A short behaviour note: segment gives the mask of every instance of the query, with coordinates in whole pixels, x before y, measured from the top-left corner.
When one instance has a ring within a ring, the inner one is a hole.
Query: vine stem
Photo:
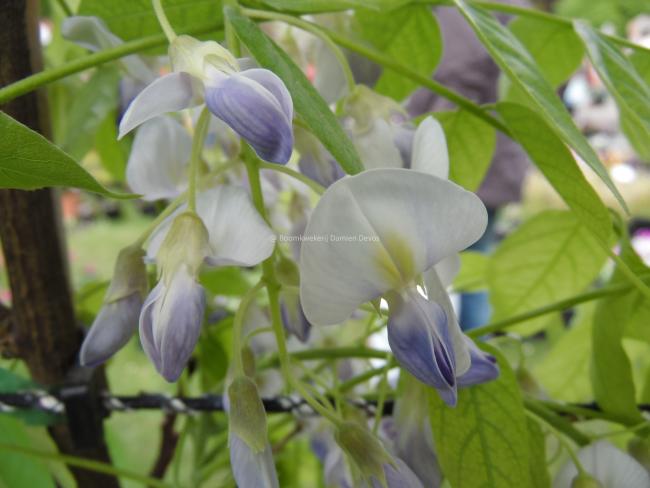
[[[546,407],[540,402],[531,398],[524,398],[524,407],[547,424],[555,429],[560,431],[564,434],[569,437],[577,444],[581,446],[588,445],[591,441],[589,437],[578,430],[567,420],[557,415]]]
[[[346,56],[336,43],[324,31],[321,27],[315,24],[293,16],[279,13],[246,8],[241,11],[246,16],[253,18],[285,22],[286,23],[308,32],[321,39],[329,48],[339,63],[346,79],[348,89],[351,93],[355,89],[356,85],[355,79]]]
[[[147,486],[159,488],[172,488],[172,486],[160,480],[148,477],[125,469],[117,468],[105,463],[62,454],[34,449],[18,445],[0,442],[0,450],[15,452],[23,454],[27,456],[45,459],[50,459],[67,465],[74,466],[93,471],[133,480]]]
[[[198,171],[200,164],[202,151],[207,130],[209,123],[210,113],[205,106],[201,112],[196,126],[192,145],[189,172],[188,201],[188,207],[190,211],[196,212],[196,192],[198,177]]]
[[[622,283],[620,284],[605,286],[599,289],[583,293],[566,299],[551,303],[533,310],[501,320],[493,322],[484,326],[473,329],[466,333],[471,337],[476,338],[491,333],[498,332],[511,326],[545,315],[555,312],[565,310],[579,304],[599,299],[607,296],[624,293],[631,290],[635,285]],[[650,276],[645,275],[638,279],[648,279]]]
[[[185,200],[187,196],[187,192],[184,192],[177,197],[152,221],[149,224],[138,238],[134,241],[133,245],[136,246],[141,247],[160,224],[176,210]]]
[[[242,349],[243,320],[248,308],[258,292],[264,285],[264,281],[259,281],[255,286],[248,290],[241,300],[233,321],[233,337],[232,341],[233,347],[233,366],[235,375],[244,375],[244,370],[241,353]]]
[[[156,16],[159,23],[170,44],[174,41],[177,36],[166,15],[163,8],[160,0],[152,0],[152,5]]]

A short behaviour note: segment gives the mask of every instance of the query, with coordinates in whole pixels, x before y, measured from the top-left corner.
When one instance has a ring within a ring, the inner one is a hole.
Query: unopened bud
[[[386,486],[386,482],[384,470],[384,466],[391,463],[391,457],[385,450],[378,439],[370,432],[361,425],[355,422],[345,421],[336,432],[335,437],[338,444],[343,450],[358,469],[364,479],[369,480],[376,479],[380,484],[380,486]]]
[[[357,85],[353,91],[345,100],[343,109],[345,113],[353,119],[355,124],[355,131],[359,132],[363,132],[369,129],[375,119],[383,119],[388,121],[392,116],[402,114],[406,119],[404,110],[400,105],[391,98],[379,94],[364,85]]]
[[[243,369],[246,376],[252,378],[255,376],[256,368],[256,363],[255,356],[251,347],[247,345],[248,346],[243,347],[241,351]]]
[[[259,396],[256,385],[251,379],[244,376],[241,376],[234,379],[228,389],[229,403],[229,426],[230,432],[244,441],[255,454],[261,452],[265,449],[267,442],[267,430],[266,415],[263,404]]]
[[[210,253],[209,235],[204,223],[194,212],[184,212],[177,216],[173,221],[156,257],[162,274],[162,279],[166,281],[176,274],[181,266],[186,266],[191,276],[197,276],[204,259]]]
[[[111,303],[136,293],[142,298],[146,295],[147,289],[147,280],[146,269],[143,258],[145,254],[142,248],[138,246],[129,246],[121,250],[115,264],[113,276],[105,297],[104,303]]]

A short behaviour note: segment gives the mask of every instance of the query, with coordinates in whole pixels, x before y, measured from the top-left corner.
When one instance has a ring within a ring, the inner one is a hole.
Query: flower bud
[[[234,379],[228,389],[229,403],[230,407],[229,418],[229,427],[231,434],[237,435],[241,439],[256,453],[263,451],[267,442],[267,433],[266,414],[255,384],[249,377],[240,376]]]
[[[396,116],[402,116],[406,120],[406,115],[404,109],[396,102],[391,98],[383,96],[377,93],[364,85],[357,85],[353,91],[344,101],[344,112],[351,117],[355,124],[354,130],[357,132],[363,132],[370,129],[376,119],[382,119],[387,121]]]
[[[144,251],[139,247],[130,246],[121,250],[116,261],[113,277],[104,299],[104,303],[82,345],[80,353],[80,363],[84,366],[95,366],[104,362],[125,345],[128,341],[137,327],[139,315],[147,288],[147,280],[146,271],[143,259]]]
[[[350,421],[344,421],[335,434],[336,441],[350,459],[361,474],[363,478],[369,481],[374,480],[380,483],[380,486],[386,486],[386,477],[384,471],[385,464],[391,464],[391,457],[385,450],[378,439],[370,432],[358,423]]]
[[[182,266],[186,267],[189,274],[194,277],[198,276],[199,269],[210,251],[209,234],[202,220],[195,213],[185,212],[175,218],[158,252],[156,259],[161,271],[161,278],[168,285],[170,280],[179,270]]]
[[[256,367],[256,362],[254,352],[250,346],[247,345],[242,348],[241,352],[243,368],[245,375],[251,378],[255,377]]]

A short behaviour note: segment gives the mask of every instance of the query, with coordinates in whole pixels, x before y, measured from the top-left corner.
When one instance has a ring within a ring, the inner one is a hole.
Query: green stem
[[[386,351],[362,347],[353,347],[329,348],[316,348],[290,353],[291,360],[296,360],[307,361],[329,359],[329,360],[345,358],[363,358],[368,359],[372,358],[381,359],[385,359],[386,355]],[[260,369],[270,368],[278,365],[279,361],[279,356],[273,356],[260,363]]]
[[[241,301],[233,320],[233,326],[232,333],[233,337],[232,341],[233,367],[235,375],[244,375],[244,369],[242,359],[242,343],[243,321],[247,310],[257,293],[265,284],[261,281],[246,292]]]
[[[210,113],[205,106],[201,112],[196,126],[193,138],[189,171],[188,204],[189,210],[193,212],[196,210],[196,191],[198,179],[198,171],[201,160],[201,155],[208,126],[209,125]]]
[[[20,96],[30,92],[40,87],[75,73],[139,52],[167,44],[167,38],[163,33],[127,42],[116,47],[104,50],[66,63],[54,68],[34,74],[15,82],[0,89],[0,106]],[[195,35],[214,31],[216,29],[221,28],[221,24],[212,24],[212,25],[188,29],[186,33]]]
[[[538,402],[548,409],[561,414],[571,414],[578,418],[591,419],[598,419],[629,426],[637,425],[635,421],[630,421],[629,417],[621,416],[599,410],[574,405],[555,402],[547,400],[543,400]]]
[[[166,15],[163,8],[160,0],[152,0],[152,3],[155,14],[159,23],[170,44],[174,41],[177,36]]]
[[[338,426],[342,422],[336,413],[328,409],[315,399],[292,374],[290,367],[290,360],[286,345],[279,302],[280,285],[277,279],[275,271],[275,252],[262,263],[263,277],[268,293],[272,327],[275,334],[278,351],[278,356],[282,373],[286,383],[302,396],[305,400],[315,411]],[[268,222],[268,218],[264,202],[259,173],[259,160],[251,148],[245,144],[243,148],[244,152],[244,158],[250,185],[253,202],[260,215]]]
[[[577,444],[581,446],[587,445],[591,442],[590,438],[577,429],[567,420],[557,415],[552,411],[547,408],[539,401],[529,398],[524,398],[524,405],[529,411],[549,425],[571,438]]]
[[[321,185],[315,181],[296,171],[283,165],[264,162],[261,162],[259,166],[262,169],[266,169],[276,171],[290,176],[302,182],[319,195],[321,195],[325,192],[325,188]]]
[[[383,374],[385,370],[385,366],[376,368],[370,369],[359,375],[349,380],[338,385],[338,388],[341,393],[345,393],[345,392],[350,390],[356,386],[365,382],[376,376]],[[391,369],[395,368],[397,365],[391,365]]]
[[[486,334],[497,332],[514,325],[545,315],[556,312],[565,310],[579,304],[599,299],[607,296],[625,293],[634,287],[628,284],[618,284],[616,285],[610,285],[566,299],[551,303],[533,310],[505,319],[493,322],[484,326],[473,329],[467,332],[467,335],[474,338],[482,336]]]
[[[281,21],[299,28],[312,34],[321,39],[327,45],[334,55],[339,63],[345,76],[349,92],[351,93],[356,87],[356,83],[348,61],[344,53],[323,29],[318,25],[293,16],[274,12],[251,9],[243,9],[242,13],[248,17],[269,20]]]
[[[64,464],[102,473],[132,480],[140,483],[144,485],[159,488],[172,488],[172,486],[160,480],[152,478],[127,470],[115,467],[105,463],[53,452],[44,451],[18,445],[0,442],[0,450],[10,451],[23,454],[32,457],[53,460]]]

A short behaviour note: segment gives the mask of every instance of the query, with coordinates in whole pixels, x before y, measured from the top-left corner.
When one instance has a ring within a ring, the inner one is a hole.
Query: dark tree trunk
[[[5,335],[10,334],[11,352],[25,361],[35,381],[47,386],[60,385],[74,366],[81,337],[75,319],[68,277],[67,263],[56,192],[50,189],[34,191],[0,190],[0,236],[13,297],[9,321],[5,310],[3,322]],[[1,0],[0,5],[0,86],[4,86],[42,69],[41,52],[38,34],[38,0]],[[43,93],[31,92],[0,107],[7,114],[49,138],[50,130],[47,103]],[[68,424],[63,423],[50,427],[50,433],[61,451],[68,454],[106,462],[111,462],[102,438],[94,447],[81,449],[74,444]],[[95,472],[74,468],[72,471],[80,488],[91,487],[119,487],[116,478]]]

